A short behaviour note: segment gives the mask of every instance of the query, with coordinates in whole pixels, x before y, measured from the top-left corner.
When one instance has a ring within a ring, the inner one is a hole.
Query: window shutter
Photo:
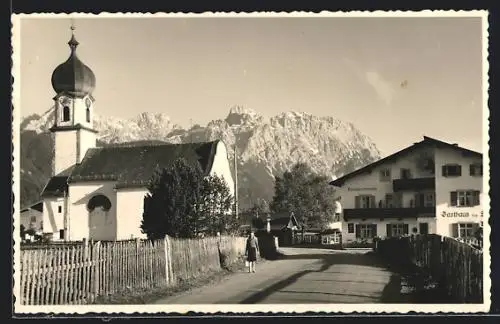
[[[443,165],[442,168],[442,176],[447,176],[447,171],[446,173],[447,169],[446,165]]]
[[[473,223],[472,227],[473,229],[472,235],[475,237],[479,227],[479,223]]]
[[[386,235],[387,237],[391,237],[392,236],[391,229],[391,224],[386,224]]]
[[[473,205],[475,206],[480,205],[480,191],[474,191],[473,194]]]
[[[457,167],[458,172],[458,176],[461,176],[462,174],[462,167],[463,166],[459,165]]]
[[[360,238],[361,234],[360,236],[360,226],[361,225],[357,224],[355,226],[355,236],[356,238]]]
[[[372,224],[372,233],[373,237],[376,237],[377,235],[377,224]]]
[[[450,205],[453,206],[457,206],[457,193],[456,191],[452,191],[451,193],[450,191]]]
[[[403,224],[403,231],[405,235],[409,234],[409,224]]]
[[[355,196],[355,208],[360,208],[361,203],[360,199],[361,201],[361,197],[359,196]]]
[[[451,233],[452,231],[452,237],[457,238],[459,235],[458,225],[456,222],[455,224],[451,224],[452,229]]]
[[[375,208],[376,207],[375,200],[375,196],[373,195],[369,196],[371,197],[370,202],[370,206],[371,208]]]

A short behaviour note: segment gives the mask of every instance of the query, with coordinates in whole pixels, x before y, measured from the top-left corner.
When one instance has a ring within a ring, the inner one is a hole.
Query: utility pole
[[[239,207],[238,202],[238,182],[237,163],[238,163],[237,158],[237,150],[236,141],[235,139],[234,148],[234,172],[235,176],[234,187],[235,209],[235,216],[237,220],[238,218],[238,211]]]

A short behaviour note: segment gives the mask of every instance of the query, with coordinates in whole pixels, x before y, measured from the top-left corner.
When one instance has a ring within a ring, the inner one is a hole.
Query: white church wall
[[[97,147],[96,146],[96,134],[90,131],[82,129],[83,130],[79,130],[78,135],[79,144],[78,147],[79,152],[78,153],[79,163],[83,159],[87,151],[91,148]]]
[[[70,236],[70,240],[82,240],[83,238],[90,239],[113,240],[116,238],[117,229],[116,212],[117,204],[116,193],[114,188],[115,182],[112,181],[102,182],[86,182],[70,184],[69,189],[69,195],[70,199],[69,203],[68,218]],[[100,226],[96,228],[90,229],[89,216],[87,205],[90,199],[99,194],[106,196],[111,201],[111,208],[106,214],[106,221],[105,226]]]
[[[232,175],[232,171],[231,173],[232,167],[230,163],[229,163],[227,151],[225,144],[221,141],[219,141],[216,148],[216,152],[210,174],[213,175],[215,174],[220,177],[223,177],[227,184],[230,190],[230,194],[234,196],[234,181]]]
[[[70,131],[59,131],[54,134],[55,142],[55,148],[62,148],[64,149],[56,149],[54,159],[54,170],[55,174],[62,172],[76,163],[77,155],[77,131],[74,130]]]
[[[48,234],[53,233],[53,240],[60,240],[60,233],[59,231],[64,229],[64,221],[65,199],[63,198],[51,197],[49,198],[45,198],[43,202],[43,217],[42,221],[43,233]]]
[[[123,239],[146,238],[146,235],[142,234],[140,229],[142,218],[144,202],[144,197],[148,191],[146,188],[127,188],[125,189],[119,189],[116,194],[117,216],[117,239]]]

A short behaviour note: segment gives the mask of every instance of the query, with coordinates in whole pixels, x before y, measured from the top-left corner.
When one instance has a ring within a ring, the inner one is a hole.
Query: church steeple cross
[[[70,25],[71,33],[72,35],[70,40],[68,43],[70,47],[72,52],[74,52],[79,44],[79,43],[76,39],[74,35],[74,30],[76,29],[73,18],[72,20],[71,18],[71,27]]]

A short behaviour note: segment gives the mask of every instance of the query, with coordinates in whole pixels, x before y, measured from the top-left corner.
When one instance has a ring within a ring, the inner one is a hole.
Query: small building
[[[304,231],[303,240],[302,242],[305,244],[319,244],[321,241],[321,236],[319,231],[309,231],[309,230],[305,232]],[[295,242],[300,243],[301,241],[301,235],[299,235],[297,236],[298,240]]]
[[[41,201],[21,209],[20,214],[20,225],[24,225],[23,226],[25,230],[32,230],[37,233],[43,230],[43,201]]]
[[[341,245],[342,241],[342,234],[341,229],[340,229],[334,228],[336,229],[328,229],[320,233],[321,243],[323,245]]]
[[[297,234],[300,229],[299,224],[294,216],[287,213],[280,213],[278,214],[271,215],[270,226],[270,233],[274,236],[278,238],[279,246],[291,246],[294,242],[294,238]],[[266,227],[263,228],[266,230]]]
[[[336,189],[336,196],[341,196],[343,205],[342,218],[342,235],[343,243],[362,241],[370,242],[376,237],[385,237],[418,234],[437,234],[461,239],[473,236],[483,222],[483,165],[482,154],[459,146],[458,144],[448,143],[425,136],[423,140],[395,153],[330,182]]]

